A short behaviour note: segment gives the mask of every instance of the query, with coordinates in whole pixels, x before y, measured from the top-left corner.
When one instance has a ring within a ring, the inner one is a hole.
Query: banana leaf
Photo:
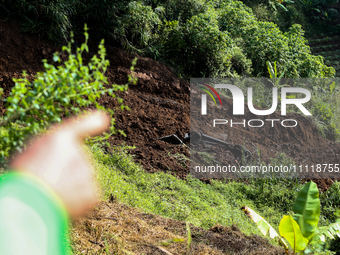
[[[257,225],[262,234],[266,237],[269,232],[269,237],[272,239],[277,238],[279,242],[280,246],[281,244],[288,252],[288,246],[281,236],[277,233],[275,229],[262,217],[253,210],[250,208],[246,206],[245,205],[242,209],[248,217],[254,221]]]
[[[320,207],[319,192],[317,186],[314,182],[310,181],[310,182],[306,183],[302,189],[299,193],[295,201],[292,209],[295,214],[293,217],[298,224],[300,228],[302,235],[310,241],[317,228],[318,223],[320,215]]]
[[[308,239],[305,238],[302,234],[299,226],[292,216],[283,216],[279,226],[280,235],[284,237],[290,244],[294,251],[294,253],[297,252],[302,251],[307,247],[308,243]]]

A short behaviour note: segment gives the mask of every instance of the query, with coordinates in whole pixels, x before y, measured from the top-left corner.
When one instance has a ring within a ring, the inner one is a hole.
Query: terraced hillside
[[[322,35],[314,38],[309,39],[309,44],[311,48],[312,53],[315,55],[320,55],[324,57],[325,63],[326,65],[334,67],[336,71],[336,76],[340,78],[340,35],[335,35],[330,34],[326,35]]]

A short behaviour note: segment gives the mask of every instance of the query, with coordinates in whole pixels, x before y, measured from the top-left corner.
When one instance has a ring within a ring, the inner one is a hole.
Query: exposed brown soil
[[[135,70],[138,81],[136,85],[130,86],[129,91],[120,94],[125,104],[131,107],[131,111],[116,111],[116,127],[125,131],[128,137],[116,136],[111,138],[110,143],[114,145],[135,145],[136,149],[130,152],[135,155],[135,160],[141,163],[146,171],[152,172],[159,171],[168,171],[183,179],[189,173],[188,162],[179,163],[176,157],[180,154],[190,157],[187,147],[171,145],[156,139],[160,137],[172,134],[176,134],[179,138],[183,138],[185,133],[189,132],[190,126],[190,108],[189,83],[175,76],[169,67],[149,58],[143,58],[133,54],[129,54],[119,49],[107,46],[107,57],[111,64],[106,73],[110,83],[124,84],[127,80],[132,60],[137,56],[138,60]],[[293,129],[289,129],[278,126],[274,128],[259,128],[251,130],[247,128],[229,128],[221,127],[221,133],[227,136],[227,141],[234,144],[241,144],[252,151],[255,145],[261,150],[261,160],[267,162],[279,152],[284,152],[296,162],[306,164],[329,163],[339,163],[340,145],[336,143],[321,137],[317,129],[310,119],[294,113],[293,117],[299,121],[299,126]],[[42,64],[41,59],[46,58],[51,60],[53,52],[61,49],[34,36],[20,33],[16,24],[0,22],[0,85],[5,91],[6,97],[14,83],[11,78],[19,77],[22,70],[26,70],[32,80],[35,73],[42,70]],[[105,96],[99,102],[108,109],[118,107],[115,99]],[[334,181],[328,179],[320,179],[316,181],[322,190],[326,190]],[[84,58],[88,58],[97,51],[97,44],[90,41],[90,53]],[[228,104],[230,110],[226,114],[226,118],[231,118],[231,100],[224,97],[224,104]],[[247,111],[242,118],[251,119],[257,118]],[[6,112],[1,101],[0,106],[0,113]],[[280,118],[277,112],[272,115],[273,118]],[[230,161],[236,160],[230,154]]]
[[[274,255],[286,254],[284,249],[270,245],[267,239],[257,236],[246,236],[235,226],[230,227],[216,226],[208,230],[190,225],[192,240],[189,253],[187,247],[187,232],[185,222],[178,221],[150,214],[146,214],[136,209],[115,202],[111,203],[104,202],[99,204],[88,216],[74,223],[72,234],[75,254],[168,254],[193,254],[197,255],[202,254],[217,255],[221,254]]]

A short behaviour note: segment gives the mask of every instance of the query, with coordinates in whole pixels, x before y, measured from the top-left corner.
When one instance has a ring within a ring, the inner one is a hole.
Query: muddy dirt
[[[135,160],[141,163],[146,171],[151,172],[162,171],[169,172],[181,178],[185,178],[189,172],[188,163],[189,152],[187,147],[171,145],[156,139],[160,137],[175,133],[181,140],[190,128],[190,109],[189,83],[176,77],[169,67],[154,60],[127,53],[119,49],[107,46],[107,57],[110,61],[110,66],[106,72],[110,83],[124,84],[127,80],[132,60],[137,56],[138,58],[135,70],[138,81],[136,85],[132,85],[127,92],[118,94],[124,99],[124,103],[130,107],[131,111],[116,111],[116,127],[125,131],[127,137],[115,136],[110,139],[110,143],[114,145],[133,145],[137,148],[130,152],[135,155]],[[267,162],[279,152],[284,152],[296,162],[305,164],[320,163],[339,163],[340,145],[336,143],[321,137],[317,129],[310,119],[297,115],[293,115],[299,122],[299,127],[293,130],[283,128],[250,130],[246,128],[237,128],[220,130],[227,136],[227,141],[234,144],[244,144],[250,151],[256,146],[261,150],[261,160]],[[35,36],[20,33],[17,25],[12,22],[8,23],[0,22],[0,85],[5,91],[6,97],[14,84],[11,79],[20,76],[22,70],[26,70],[32,80],[35,73],[42,70],[42,58],[52,59],[52,52],[61,50],[47,41],[41,40]],[[108,109],[118,107],[115,99],[105,96],[99,102]],[[326,190],[333,181],[329,179],[321,179],[316,181],[322,190]],[[97,44],[90,41],[90,53],[84,57],[88,58],[97,51]],[[6,112],[1,101],[0,106],[0,114]],[[231,105],[231,99],[223,99],[225,104]],[[250,113],[246,112],[246,118],[255,118]],[[178,157],[185,158],[182,162],[177,161]],[[235,160],[232,155],[228,155],[231,161]],[[272,118],[279,114],[274,113]]]

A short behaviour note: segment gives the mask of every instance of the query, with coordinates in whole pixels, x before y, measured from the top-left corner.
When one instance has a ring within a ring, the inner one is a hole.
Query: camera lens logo
[[[207,102],[206,94],[203,94],[202,97],[202,105],[201,112],[202,110],[202,115],[206,115],[206,100]],[[211,86],[203,83],[202,85],[210,89],[217,97],[222,107],[222,105],[223,105],[220,97],[216,90]],[[205,89],[207,88],[197,87],[207,93],[211,97],[215,104],[215,106],[217,105],[216,101],[214,97],[209,90]]]

